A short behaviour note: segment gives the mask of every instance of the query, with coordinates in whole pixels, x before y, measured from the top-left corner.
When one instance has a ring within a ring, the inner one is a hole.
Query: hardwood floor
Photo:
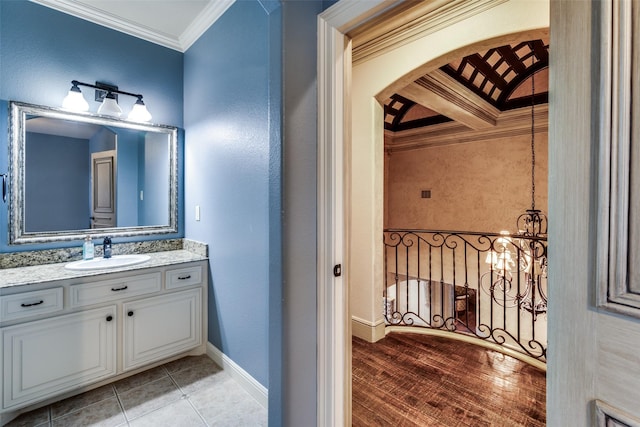
[[[544,426],[546,419],[546,377],[545,372],[504,354],[460,341],[428,335],[405,333],[392,333],[377,343],[369,343],[354,336],[352,353],[353,403],[352,422],[354,427],[394,426]]]

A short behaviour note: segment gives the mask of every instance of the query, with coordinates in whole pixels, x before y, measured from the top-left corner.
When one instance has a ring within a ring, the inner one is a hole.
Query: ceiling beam
[[[507,139],[531,134],[531,108],[522,108],[515,110],[510,110],[502,113],[497,121],[497,126],[489,129],[477,130],[472,130],[456,122],[451,122],[397,132],[385,131],[385,152],[390,153],[418,149],[488,140],[494,140],[503,138]],[[548,134],[548,104],[535,106],[534,114],[535,122],[534,133],[544,135]],[[545,137],[537,137],[544,141]]]
[[[398,92],[402,96],[467,126],[472,129],[477,130],[490,128],[496,126],[497,119],[500,114],[499,110],[448,75],[440,70],[435,70],[418,79]]]

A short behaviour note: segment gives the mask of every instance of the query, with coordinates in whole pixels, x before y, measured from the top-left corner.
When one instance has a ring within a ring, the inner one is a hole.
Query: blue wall
[[[144,143],[141,147],[140,160],[140,169],[142,172],[139,177],[139,189],[143,190],[144,194],[143,200],[139,200],[139,224],[150,225],[159,225],[168,223],[168,216],[169,196],[165,190],[169,184],[169,164],[168,145],[165,137],[157,134],[147,134]],[[153,167],[147,167],[144,165],[153,165]]]
[[[26,213],[25,220],[25,228],[29,231],[44,231],[78,229],[88,228],[90,221],[90,157],[88,140],[35,133],[29,133],[27,151],[25,158],[26,170],[25,178],[27,189],[25,196]]]
[[[268,325],[270,242],[269,217],[270,183],[270,95],[269,36],[271,15],[256,1],[241,1],[234,4],[185,54],[185,175],[186,237],[209,243],[211,285],[209,291],[209,340],[263,385],[268,388]],[[194,221],[194,209],[197,204],[201,209],[201,221]],[[281,94],[274,93],[277,102]]]
[[[139,168],[141,162],[140,153],[141,149],[144,145],[144,138],[139,132],[126,129],[118,129],[114,128],[112,129],[117,135],[117,165],[116,204],[117,214],[116,219],[118,227],[136,226],[139,224],[138,219],[139,196],[138,187],[140,173]]]
[[[179,127],[183,127],[183,54],[65,14],[25,0],[0,1],[0,100],[12,100],[48,106],[59,106],[71,85],[70,81],[75,79],[89,83],[100,81],[116,84],[123,90],[142,94],[155,122]],[[77,245],[77,241],[50,245],[31,245],[7,246],[7,227],[0,227],[0,252],[7,252]],[[0,132],[0,153],[7,153],[7,132]],[[0,207],[0,223],[7,224],[7,204]],[[183,237],[185,228],[181,222],[179,233],[161,236],[167,238]],[[0,118],[5,124],[2,128],[6,130],[6,108],[3,103]],[[120,102],[127,114],[129,97],[123,97]],[[0,173],[4,173],[7,167],[5,158],[0,164]],[[85,98],[91,100],[93,93],[84,88]],[[96,111],[99,104],[90,101],[91,111]],[[179,204],[179,217],[183,218],[183,205]],[[183,194],[183,180],[180,180],[179,194]],[[182,174],[182,158],[179,158],[179,169]],[[139,240],[140,239],[122,239],[118,241]],[[136,100],[131,98],[131,105]]]

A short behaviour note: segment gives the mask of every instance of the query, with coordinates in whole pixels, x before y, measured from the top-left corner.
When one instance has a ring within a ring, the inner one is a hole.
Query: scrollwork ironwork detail
[[[469,335],[506,347],[542,361],[546,361],[546,317],[547,305],[547,249],[546,234],[546,217],[536,211],[523,220],[529,224],[516,235],[418,230],[384,230],[385,254],[385,319],[388,325],[428,328]]]

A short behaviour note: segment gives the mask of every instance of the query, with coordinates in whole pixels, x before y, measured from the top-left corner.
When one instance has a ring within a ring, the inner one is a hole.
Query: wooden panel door
[[[549,149],[549,352],[548,363],[547,424],[553,426],[623,426],[640,426],[640,321],[640,280],[634,278],[640,265],[637,230],[640,220],[640,208],[636,202],[640,193],[638,150],[640,139],[640,0],[581,2],[555,0],[551,2]]]
[[[91,228],[108,228],[116,226],[116,150],[113,150],[91,153],[91,159],[92,163],[91,176],[92,184],[91,189]]]

